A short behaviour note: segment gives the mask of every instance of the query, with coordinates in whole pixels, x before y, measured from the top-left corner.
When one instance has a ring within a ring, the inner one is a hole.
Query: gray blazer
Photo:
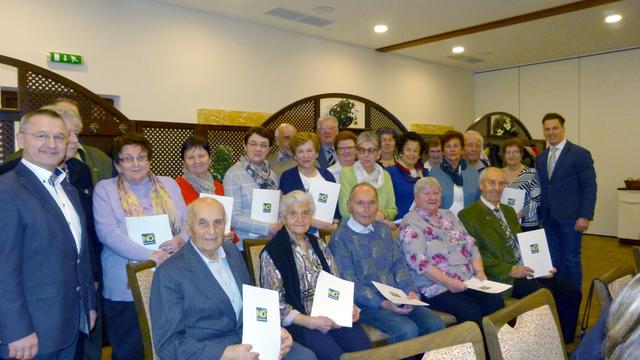
[[[0,233],[0,356],[8,359],[8,344],[35,332],[39,339],[39,354],[58,351],[70,345],[79,330],[81,308],[87,325],[89,310],[96,308],[95,290],[91,268],[85,218],[78,194],[66,178],[62,183],[62,187],[69,198],[80,219],[82,228],[81,250],[78,254],[74,238],[62,212],[50,194],[34,173],[20,162],[12,171],[0,176],[0,218],[2,222]]]
[[[154,274],[150,299],[150,311],[155,351],[161,359],[219,359],[227,346],[242,343],[242,311],[237,319],[232,305],[225,292],[195,249],[189,241],[180,252],[175,254],[160,266]],[[229,265],[241,294],[243,284],[252,285],[243,258],[234,245],[224,242],[223,247]]]

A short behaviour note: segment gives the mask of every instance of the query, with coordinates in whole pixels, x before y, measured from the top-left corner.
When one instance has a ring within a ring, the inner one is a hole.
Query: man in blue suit
[[[152,284],[150,300],[150,310],[155,351],[161,359],[258,359],[259,354],[251,351],[251,345],[241,344],[242,336],[242,284],[251,284],[243,258],[236,246],[224,241],[225,214],[223,206],[216,200],[209,198],[200,198],[189,205],[185,221],[190,240],[181,250],[172,256],[157,269]],[[316,359],[311,351],[293,342],[290,334],[282,328],[280,357],[286,355],[286,359]]]
[[[325,170],[329,167],[335,164],[338,159],[335,149],[334,143],[339,131],[339,126],[338,121],[333,115],[324,115],[317,120],[317,132],[321,145],[317,160],[318,162],[318,167]]]
[[[549,113],[544,116],[542,120],[544,135],[550,146],[541,153],[536,159],[536,165],[542,189],[542,209],[543,223],[548,242],[553,264],[558,270],[557,277],[570,281],[580,289],[582,280],[581,249],[582,233],[587,230],[594,214],[597,186],[593,160],[590,152],[582,147],[567,141],[565,137],[565,119],[558,113]]]
[[[79,332],[87,334],[96,322],[96,296],[90,261],[90,250],[88,245],[85,218],[78,194],[66,178],[66,174],[57,166],[65,159],[68,131],[61,117],[54,111],[41,109],[27,114],[21,119],[20,131],[17,135],[18,144],[24,149],[22,160],[15,168],[0,177],[0,218],[4,221],[0,231],[0,274],[0,357],[22,359],[75,359]]]

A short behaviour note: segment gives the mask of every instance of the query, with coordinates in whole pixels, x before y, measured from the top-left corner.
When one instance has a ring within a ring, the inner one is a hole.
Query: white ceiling
[[[374,49],[398,43],[571,3],[576,0],[227,0],[155,0],[160,2],[248,21],[287,30]],[[478,71],[620,49],[640,46],[640,0],[625,0],[570,13],[422,45],[392,52],[425,61],[440,63]],[[333,22],[323,27],[318,27],[265,14],[275,8],[283,8]],[[463,55],[483,60],[474,64],[450,58],[452,46],[461,45],[466,49]],[[621,22],[613,25],[604,23],[603,17],[611,13],[619,13],[624,16]],[[380,23],[388,24],[389,30],[385,35],[373,33],[373,26]],[[320,6],[334,7],[334,12],[324,13],[316,10]]]

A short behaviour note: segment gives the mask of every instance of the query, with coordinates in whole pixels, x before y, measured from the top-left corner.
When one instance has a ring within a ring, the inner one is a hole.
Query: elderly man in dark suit
[[[78,194],[66,178],[66,174],[58,166],[65,157],[68,131],[62,118],[54,111],[41,109],[27,114],[21,120],[20,131],[17,135],[18,144],[24,149],[22,160],[10,171],[0,177],[0,218],[4,219],[0,232],[0,291],[2,297],[0,304],[0,357],[22,359],[75,359],[79,333],[88,333],[95,323],[96,296],[90,261],[90,254],[84,215]]]
[[[242,336],[242,284],[251,284],[248,273],[241,255],[235,246],[224,241],[225,214],[223,206],[216,200],[209,198],[201,198],[191,203],[188,208],[185,222],[191,240],[178,252],[161,265],[155,273],[152,285],[150,300],[150,310],[155,350],[159,357],[165,359],[258,359],[259,354],[251,351],[251,345],[241,344]],[[289,333],[282,329],[281,342],[281,358],[286,355],[286,359],[315,359],[315,355],[309,350],[293,342]]]
[[[554,296],[562,328],[565,343],[570,343],[574,341],[581,296],[580,289],[569,282],[554,277],[555,269],[543,278],[532,279],[533,270],[522,263],[521,254],[516,236],[521,230],[515,210],[511,207],[500,203],[505,184],[504,170],[490,166],[480,173],[479,184],[481,192],[480,200],[463,209],[458,215],[470,235],[475,238],[483,259],[486,276],[491,280],[513,285],[512,291],[505,292],[505,296],[511,295],[516,298],[520,298],[532,293],[541,288],[548,288]]]
[[[317,160],[320,169],[326,169],[335,164],[338,160],[334,145],[334,143],[339,131],[339,126],[338,121],[333,115],[324,115],[319,118],[317,122],[317,132],[321,145]]]
[[[566,140],[565,135],[565,119],[558,113],[549,113],[544,116],[542,122],[545,137],[550,146],[537,156],[535,162],[540,181],[542,193],[542,202],[541,206],[543,225],[547,236],[553,264],[558,270],[558,277],[569,281],[579,288],[582,282],[581,241],[583,232],[587,230],[590,222],[593,218],[596,200],[597,185],[593,159],[589,151]]]

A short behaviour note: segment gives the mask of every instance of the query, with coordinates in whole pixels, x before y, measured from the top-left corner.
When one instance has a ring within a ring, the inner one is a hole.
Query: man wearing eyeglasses
[[[321,144],[321,148],[317,159],[320,169],[326,169],[335,164],[338,160],[334,145],[335,139],[339,131],[337,119],[333,116],[329,115],[324,115],[317,120],[317,134]]]
[[[275,129],[275,139],[278,145],[278,150],[272,154],[267,158],[270,169],[276,173],[280,177],[283,172],[297,165],[289,145],[290,139],[297,133],[297,129],[292,125],[288,123],[282,123]]]
[[[0,232],[0,291],[2,297],[0,304],[0,358],[30,359],[36,357],[44,359],[75,359],[79,333],[87,333],[93,328],[96,318],[96,294],[90,266],[90,256],[84,215],[78,194],[65,178],[67,174],[57,166],[65,159],[68,129],[59,114],[51,110],[40,109],[23,116],[17,136],[18,144],[24,149],[22,160],[9,172],[0,176],[0,218],[4,219]]]

